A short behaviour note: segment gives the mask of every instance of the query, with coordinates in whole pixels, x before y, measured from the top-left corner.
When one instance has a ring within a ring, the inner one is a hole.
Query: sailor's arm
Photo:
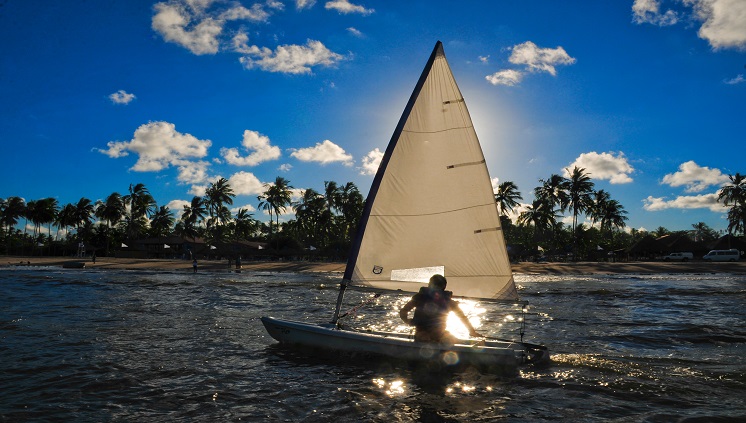
[[[415,307],[415,301],[411,300],[401,308],[399,313],[400,317],[407,325],[411,326],[413,325],[413,321],[408,316],[409,312]]]
[[[468,319],[459,306],[457,302],[453,301],[451,309],[457,316],[466,327],[469,331],[470,336],[477,337],[482,337],[483,335],[476,331]]]

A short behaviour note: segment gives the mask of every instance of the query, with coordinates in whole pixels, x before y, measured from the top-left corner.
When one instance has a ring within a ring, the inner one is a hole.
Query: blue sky
[[[125,194],[130,184],[144,182],[159,204],[176,210],[220,177],[228,178],[237,195],[233,206],[255,208],[264,184],[282,175],[294,188],[323,190],[324,181],[355,182],[366,195],[375,168],[435,42],[440,40],[468,105],[493,179],[516,182],[527,204],[540,180],[577,165],[587,169],[598,189],[605,189],[628,210],[630,228],[681,230],[701,221],[718,230],[726,228],[725,212],[714,200],[728,174],[746,173],[746,5],[743,0],[527,1],[272,1],[173,0],[164,2],[134,0],[121,2],[0,0],[0,139],[4,150],[0,178],[0,197],[19,196],[31,200],[54,196],[62,205],[85,197],[97,201],[116,191]],[[253,212],[256,218],[267,219],[260,210]]]

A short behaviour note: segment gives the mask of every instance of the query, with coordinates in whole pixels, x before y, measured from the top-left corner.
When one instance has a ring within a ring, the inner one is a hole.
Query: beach
[[[513,273],[526,274],[670,274],[674,273],[693,274],[710,274],[715,273],[746,274],[746,262],[706,262],[697,260],[685,262],[641,261],[637,262],[579,262],[575,263],[555,262],[540,263],[530,262],[512,263]],[[90,258],[56,257],[5,256],[0,259],[0,267],[31,266],[46,266],[61,267],[75,263],[84,263],[86,269],[111,270],[175,271],[193,272],[192,262],[185,260],[117,258],[109,257],[98,257],[95,263]],[[343,273],[347,263],[341,262],[278,261],[253,261],[243,260],[241,271],[336,273]],[[226,260],[199,260],[198,271],[207,272],[224,272],[235,271],[235,262],[230,263]]]

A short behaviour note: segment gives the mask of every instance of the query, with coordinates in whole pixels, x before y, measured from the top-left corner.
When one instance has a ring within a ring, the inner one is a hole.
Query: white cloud
[[[180,219],[184,211],[183,206],[190,206],[191,202],[184,200],[173,200],[166,204],[169,209],[175,213],[177,219]]]
[[[239,166],[255,166],[266,161],[278,159],[281,155],[279,147],[270,145],[270,140],[267,136],[263,135],[258,132],[249,130],[245,130],[243,136],[242,145],[244,149],[251,152],[247,157],[241,157],[237,148],[222,148],[220,151],[221,156],[225,159],[228,164]]]
[[[109,95],[109,99],[115,104],[128,104],[136,98],[135,94],[128,93],[123,90],[118,90],[118,91]]]
[[[189,9],[186,5],[176,2],[171,3],[157,3],[154,7],[156,13],[152,19],[152,28],[163,36],[164,40],[175,43],[186,48],[196,55],[211,54],[217,53],[219,48],[218,37],[223,29],[223,21],[207,16],[202,17],[198,22],[193,24],[192,20],[200,11],[193,9]]]
[[[219,19],[228,21],[237,20],[245,20],[257,22],[263,22],[269,19],[270,13],[265,10],[261,4],[254,4],[250,10],[241,5],[235,5],[219,14]],[[276,9],[281,9],[284,7],[282,3],[276,4],[273,1],[267,4]]]
[[[347,166],[351,166],[353,164],[353,160],[352,156],[348,154],[340,147],[329,140],[324,141],[312,147],[290,150],[292,151],[291,156],[301,161],[308,162],[317,162],[322,164],[326,164],[336,162],[341,162]]]
[[[489,55],[485,56],[478,56],[478,59],[483,63],[488,63],[489,61]]]
[[[698,32],[699,37],[708,41],[714,50],[729,48],[742,50],[746,49],[746,1],[740,0],[684,0],[685,4],[692,5],[697,18],[703,22]]]
[[[629,175],[635,170],[628,162],[627,159],[621,151],[615,157],[613,153],[604,153],[590,152],[581,154],[578,158],[565,169],[565,174],[576,166],[580,168],[585,168],[587,173],[594,179],[607,180],[613,184],[622,184],[629,183],[633,181]]]
[[[491,178],[491,183],[493,191],[493,193],[497,193],[497,191],[499,188],[499,186],[500,182],[498,177],[494,177],[496,178]]]
[[[365,175],[375,175],[380,165],[380,163],[383,157],[383,152],[376,148],[365,155],[362,159],[362,166],[358,169],[360,169],[360,174]]]
[[[671,10],[661,13],[659,0],[635,0],[632,7],[634,22],[640,24],[647,23],[660,26],[672,25],[682,21],[696,20],[702,23],[698,31],[699,37],[707,41],[714,50],[731,48],[741,50],[746,49],[746,2],[742,0],[681,0],[682,4],[692,9],[692,16],[688,18],[688,12],[675,12]]]
[[[167,3],[163,2],[154,5],[155,12],[151,24],[152,29],[161,35],[165,41],[174,43],[188,49],[196,55],[215,54],[220,50],[220,37],[227,22],[239,20],[254,22],[266,22],[271,15],[261,4],[255,4],[249,9],[237,3],[227,2],[215,2],[211,0],[175,0]],[[265,4],[270,8],[278,10],[285,8],[283,4],[274,0],[270,0]],[[224,5],[229,5],[221,10],[210,10],[213,4]]]
[[[521,65],[525,65],[531,72],[541,71],[556,75],[556,65],[568,65],[576,63],[576,59],[569,56],[565,50],[561,47],[553,48],[541,48],[531,41],[526,41],[524,43],[514,46],[509,61],[514,64]]]
[[[297,0],[295,1],[296,5],[296,8],[299,10],[306,9],[310,8],[314,6],[316,2],[315,0]]]
[[[287,172],[291,170],[293,166],[291,164],[287,163],[283,164],[278,167],[278,170],[283,172]]]
[[[256,209],[253,205],[249,204],[246,205],[237,207],[230,209],[231,213],[232,213],[235,215],[241,209],[243,209],[249,212],[257,211],[256,210]]]
[[[183,160],[173,163],[177,166],[178,172],[177,178],[181,183],[192,184],[196,184],[203,183],[210,179],[207,171],[210,165],[210,162],[200,161],[194,161]]]
[[[672,174],[668,174],[663,177],[662,183],[675,187],[686,186],[685,191],[689,193],[701,192],[711,186],[719,186],[729,181],[728,176],[723,174],[720,170],[699,166],[693,161],[689,161],[679,165],[679,171]]]
[[[319,41],[309,39],[305,46],[297,45],[286,45],[278,46],[274,51],[266,47],[250,46],[246,44],[248,37],[244,34],[240,34],[234,38],[234,47],[236,51],[245,54],[239,59],[246,69],[259,68],[266,71],[296,74],[311,73],[311,66],[333,66],[345,57],[332,51]]]
[[[511,69],[505,69],[497,72],[491,75],[486,76],[485,79],[489,82],[494,85],[499,85],[514,86],[520,83],[523,77],[523,73],[519,71]]]
[[[333,0],[335,1],[330,1],[325,4],[326,9],[336,10],[340,13],[344,14],[355,13],[359,13],[364,15],[368,15],[374,13],[374,9],[368,9],[363,6],[350,3],[349,0]]]
[[[354,36],[360,38],[364,37],[363,36],[362,32],[357,29],[353,27],[348,27],[347,30],[350,33]]]
[[[257,195],[263,193],[265,190],[264,185],[253,173],[240,171],[228,178],[228,182],[236,195]]]
[[[108,149],[97,149],[102,153],[114,158],[126,156],[131,152],[135,153],[139,156],[137,161],[131,170],[138,171],[159,171],[172,165],[177,166],[186,166],[185,161],[192,158],[201,158],[206,156],[209,148],[212,144],[210,140],[200,140],[189,134],[184,134],[175,130],[175,125],[169,122],[152,122],[140,126],[135,132],[132,141],[112,141],[107,144]]]
[[[660,11],[660,2],[657,0],[635,0],[632,7],[633,15],[633,22],[638,24],[647,23],[660,26],[668,26],[676,24],[678,21],[678,15],[672,10],[668,10],[662,14]]]
[[[644,203],[643,208],[648,211],[660,211],[670,209],[708,209],[714,212],[726,212],[727,208],[722,204],[717,202],[717,193],[709,194],[691,196],[679,196],[672,200],[650,196],[643,200]]]
[[[746,80],[743,74],[740,74],[735,77],[731,79],[728,79],[724,81],[725,84],[734,85],[742,83]]]
[[[546,72],[554,76],[557,74],[556,66],[563,65],[570,65],[575,63],[576,59],[571,57],[561,46],[554,48],[542,48],[530,41],[525,42],[511,47],[512,52],[509,58],[510,62],[516,65],[521,65],[525,67],[525,71],[532,72]],[[514,86],[519,84],[525,75],[524,71],[512,69],[505,69],[486,76],[485,78],[488,82],[494,85],[499,85]],[[486,62],[486,58],[482,61]]]

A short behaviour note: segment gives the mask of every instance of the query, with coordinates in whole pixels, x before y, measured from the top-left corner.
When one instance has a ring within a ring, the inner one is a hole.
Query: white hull
[[[515,373],[519,365],[529,361],[529,354],[522,344],[513,342],[462,340],[453,345],[415,342],[409,335],[383,332],[361,332],[335,328],[332,324],[320,325],[289,321],[263,316],[261,320],[269,334],[280,343],[305,347],[349,353],[360,353],[392,358],[398,361],[413,362],[428,362],[441,364],[447,366],[472,366],[498,373]]]

